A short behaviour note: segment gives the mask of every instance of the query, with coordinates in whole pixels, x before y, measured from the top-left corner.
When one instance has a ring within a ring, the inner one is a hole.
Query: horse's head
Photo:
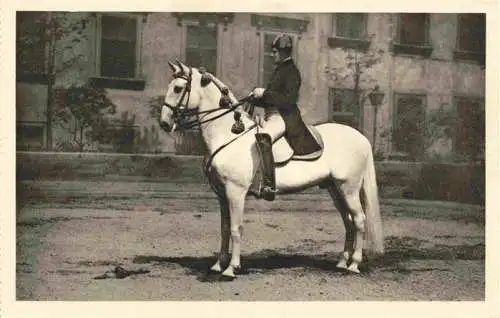
[[[243,100],[239,102],[230,91],[227,86],[214,76],[202,69],[191,68],[178,61],[175,63],[168,62],[173,71],[173,75],[174,79],[168,85],[162,110],[159,123],[161,128],[168,132],[173,132],[178,125],[181,128],[188,128],[203,123],[208,122],[220,117],[219,115],[205,117],[211,113],[224,109],[228,110],[223,114],[230,112],[243,103]],[[192,118],[200,115],[206,118],[199,123],[199,118]]]
[[[173,80],[168,84],[162,109],[160,119],[160,125],[165,131],[170,132],[174,130],[176,126],[180,124],[189,117],[196,114],[201,101],[202,87],[205,83],[200,72],[197,69],[191,68],[176,60],[176,63],[168,62],[173,72]]]

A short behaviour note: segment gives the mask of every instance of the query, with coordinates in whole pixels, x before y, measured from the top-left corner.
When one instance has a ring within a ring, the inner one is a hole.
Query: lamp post
[[[374,107],[373,126],[373,145],[372,143],[373,152],[375,152],[376,136],[376,128],[377,120],[378,108],[381,104],[383,100],[384,96],[384,93],[380,91],[380,89],[379,85],[375,85],[374,89],[368,95],[372,106]]]

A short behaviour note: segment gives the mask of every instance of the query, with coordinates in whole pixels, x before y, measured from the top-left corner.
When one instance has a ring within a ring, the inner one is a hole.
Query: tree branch
[[[71,67],[75,65],[79,65],[78,60],[83,57],[83,54],[80,54],[76,55],[67,61],[63,62],[63,64],[61,68],[55,70],[56,74],[61,73],[65,71]],[[80,68],[81,69],[82,69],[81,65]]]

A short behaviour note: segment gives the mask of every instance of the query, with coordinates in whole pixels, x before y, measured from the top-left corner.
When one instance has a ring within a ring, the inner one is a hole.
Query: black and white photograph
[[[488,20],[498,18],[485,9],[445,12],[437,10],[415,11],[286,10],[252,11],[226,10],[120,10],[67,10],[67,6],[52,10],[26,9],[11,11],[15,44],[13,98],[15,181],[12,216],[16,242],[11,242],[13,303],[53,302],[176,302],[255,303],[324,303],[391,302],[486,303],[488,279],[499,284],[496,276],[487,277],[487,214],[496,212],[486,208],[487,154],[498,149],[487,144],[487,72],[493,71],[486,53],[492,39]]]

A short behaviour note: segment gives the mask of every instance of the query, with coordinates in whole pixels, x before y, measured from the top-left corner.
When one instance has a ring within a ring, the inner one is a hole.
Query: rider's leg
[[[266,115],[266,119],[263,123],[261,128],[259,128],[259,133],[266,134],[270,136],[273,142],[275,141],[285,133],[286,126],[284,121],[280,114],[276,112],[271,112]]]
[[[276,191],[275,182],[275,173],[274,160],[272,152],[272,143],[281,136],[282,136],[285,131],[285,124],[282,118],[279,114],[275,114],[268,117],[260,131],[256,135],[257,144],[259,149],[261,159],[264,172],[262,195],[264,199],[270,201],[274,200]]]

